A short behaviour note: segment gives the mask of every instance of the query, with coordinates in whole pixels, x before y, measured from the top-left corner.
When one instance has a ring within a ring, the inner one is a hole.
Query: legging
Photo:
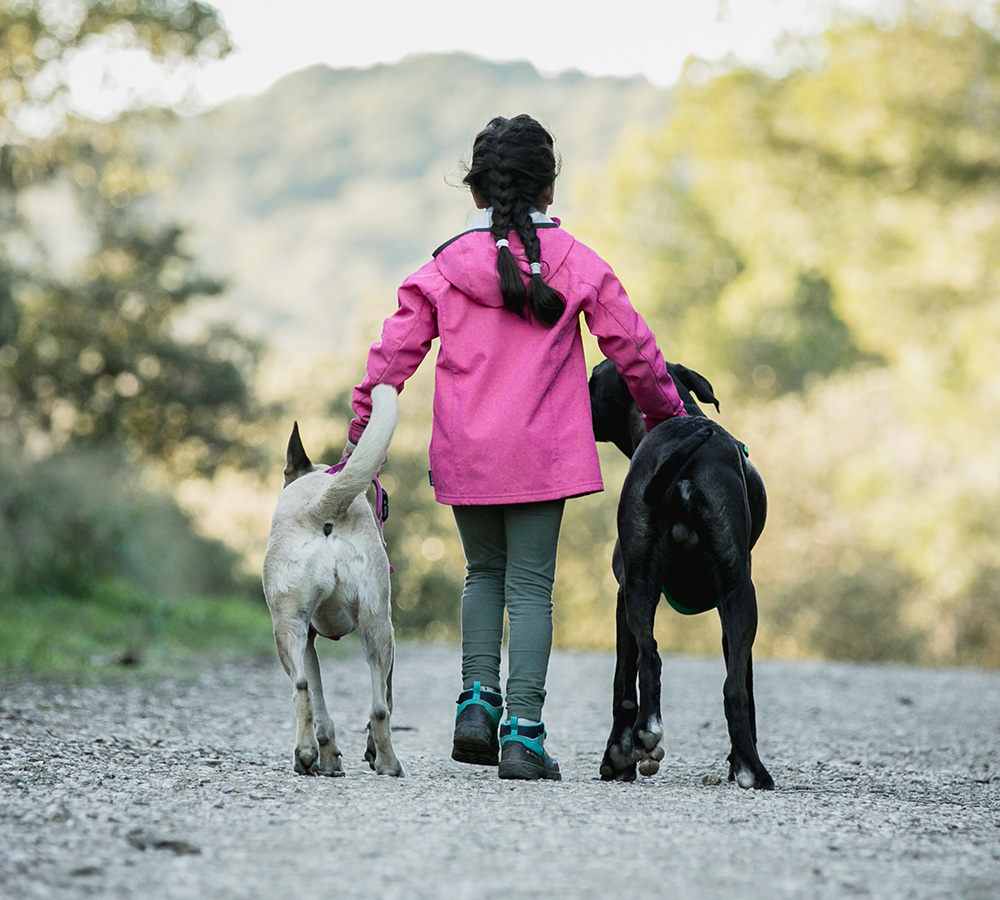
[[[486,686],[500,687],[500,661],[505,607],[509,618],[508,675],[506,698],[507,715],[540,721],[545,695],[545,682],[552,641],[552,597],[558,541],[564,500],[495,506],[469,506],[453,507],[467,562],[467,572],[462,600],[463,685],[467,690],[477,681]]]

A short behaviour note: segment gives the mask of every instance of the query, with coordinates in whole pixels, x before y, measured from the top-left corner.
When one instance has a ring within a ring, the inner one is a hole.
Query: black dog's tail
[[[697,430],[683,441],[680,445],[673,449],[651,477],[643,493],[643,501],[650,506],[658,506],[679,479],[684,469],[692,460],[698,451],[715,433],[714,428],[706,426]]]

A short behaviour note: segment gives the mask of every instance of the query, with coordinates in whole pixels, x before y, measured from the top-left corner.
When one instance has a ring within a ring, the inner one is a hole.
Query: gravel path
[[[721,658],[666,657],[663,672],[667,756],[657,776],[631,785],[601,783],[596,776],[608,728],[613,660],[608,654],[554,654],[547,707],[548,746],[563,767],[562,783],[501,783],[492,770],[455,764],[448,757],[460,658],[453,648],[408,646],[398,648],[394,744],[408,777],[379,779],[362,762],[370,678],[354,644],[324,663],[324,676],[348,775],[339,779],[295,777],[291,770],[292,729],[291,688],[275,659],[150,683],[73,687],[14,683],[0,690],[0,899],[93,897],[192,900],[326,896],[341,898],[504,898],[625,896],[685,898],[983,898],[1000,898],[1000,673],[765,661],[755,667],[761,755],[779,787],[773,792],[745,792],[726,780]]]

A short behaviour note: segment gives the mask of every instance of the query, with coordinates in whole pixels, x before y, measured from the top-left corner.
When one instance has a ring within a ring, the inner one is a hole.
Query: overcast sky
[[[451,2],[447,0],[368,0],[364,2],[332,0],[212,0],[229,27],[237,49],[228,60],[205,73],[200,85],[206,99],[214,103],[239,93],[258,93],[286,73],[320,61],[335,67],[365,67],[375,63],[396,61],[411,53],[461,50],[496,61],[527,59],[546,74],[574,68],[591,74],[644,75],[657,85],[673,84],[688,56],[720,58],[731,52],[746,60],[765,59],[774,40],[785,29],[815,28],[822,19],[823,0],[616,0],[610,3],[588,4],[575,0],[504,0],[500,2]],[[872,6],[875,0],[848,0],[856,7]],[[277,25],[272,18],[276,5],[282,10]]]
[[[593,75],[642,75],[661,87],[674,83],[689,57],[717,60],[732,55],[744,62],[768,64],[776,40],[784,33],[818,33],[830,22],[830,8],[870,11],[901,0],[618,0],[595,7],[576,0],[505,0],[501,2],[433,0],[209,0],[222,14],[236,48],[225,60],[207,65],[195,78],[195,109],[216,104],[237,95],[260,93],[284,75],[320,62],[339,69],[395,62],[412,53],[464,51],[493,61],[528,60],[546,75],[574,68]],[[163,82],[163,74],[140,52],[110,54],[105,49],[80,53],[69,63],[74,107],[86,114],[109,118],[133,102],[179,103],[182,96],[191,97],[189,72]]]

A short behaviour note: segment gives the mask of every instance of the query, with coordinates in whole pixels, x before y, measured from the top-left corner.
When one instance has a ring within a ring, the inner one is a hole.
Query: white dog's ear
[[[286,466],[284,470],[284,485],[286,486],[300,476],[311,470],[313,465],[305,451],[300,438],[297,420],[293,426],[286,452]]]

